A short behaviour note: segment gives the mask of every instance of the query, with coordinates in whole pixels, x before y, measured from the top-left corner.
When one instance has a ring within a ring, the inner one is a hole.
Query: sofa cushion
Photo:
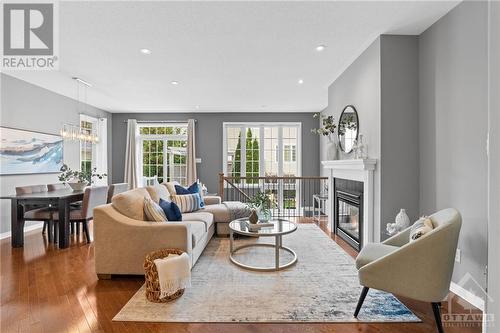
[[[163,222],[167,221],[167,218],[162,208],[163,207],[160,207],[158,203],[154,202],[151,198],[144,198],[144,209],[145,215],[148,221],[159,222]]]
[[[113,196],[112,201],[112,205],[117,211],[126,216],[132,219],[145,221],[146,219],[144,211],[144,198],[151,198],[147,190],[143,188],[137,188]]]
[[[399,247],[384,244],[380,243],[369,243],[364,246],[362,250],[359,254],[356,259],[356,266],[358,270],[364,266],[378,259],[395,251],[399,249]]]
[[[175,202],[181,211],[182,213],[186,213],[196,211],[202,208],[203,204],[201,197],[199,193],[194,193],[196,194],[179,195],[175,195],[171,196],[173,202]]]
[[[166,186],[167,189],[171,196],[176,194],[175,185],[179,185],[181,184],[176,181],[171,181],[173,182],[168,182],[161,184],[165,186]]]
[[[169,222],[170,221],[181,221],[182,219],[182,214],[179,208],[174,202],[166,200],[160,198],[159,206],[160,204],[160,206],[163,210]]]
[[[190,224],[190,228],[192,236],[192,247],[195,248],[206,234],[205,225],[202,221],[189,221],[184,223]]]
[[[170,200],[170,194],[165,185],[161,185],[147,186],[146,189],[150,195],[151,199],[157,203],[159,203],[160,198],[161,199],[166,200]]]
[[[184,222],[195,221],[199,221],[204,223],[205,225],[205,231],[209,231],[208,230],[212,225],[214,221],[214,218],[212,214],[208,212],[200,211],[195,212],[182,214],[182,221]]]
[[[231,216],[229,211],[226,205],[222,204],[216,204],[214,205],[206,205],[204,209],[200,211],[203,212],[208,212],[212,214],[215,222],[222,222],[226,223],[231,222]]]

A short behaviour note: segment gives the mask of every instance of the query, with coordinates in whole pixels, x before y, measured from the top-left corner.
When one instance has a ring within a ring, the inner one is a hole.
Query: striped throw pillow
[[[182,213],[192,212],[201,209],[203,206],[203,202],[199,193],[193,193],[195,194],[177,195],[172,195],[171,200],[178,206]]]
[[[155,202],[152,199],[144,197],[144,212],[148,221],[161,222],[167,221],[166,215],[165,214],[162,208]]]

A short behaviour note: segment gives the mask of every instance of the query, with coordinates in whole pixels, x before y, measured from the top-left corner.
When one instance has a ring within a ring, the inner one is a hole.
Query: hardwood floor
[[[218,332],[285,332],[289,333],[328,332],[372,332],[397,333],[437,332],[434,322],[431,305],[404,299],[401,300],[418,316],[422,319],[423,323],[375,323],[371,324],[355,323],[335,323],[331,324],[317,323],[266,324],[256,323],[241,324],[223,323],[218,324],[112,322],[115,315],[141,286],[144,280],[140,277],[123,277],[110,280],[97,280],[94,268],[94,247],[85,243],[84,236],[72,235],[70,248],[62,250],[56,249],[38,229],[26,235],[24,248],[11,249],[10,239],[0,240],[1,275],[0,286],[1,303],[0,312],[0,329],[1,333],[14,332],[197,332],[203,333]],[[445,327],[446,333],[481,333],[481,327]],[[353,257],[356,253],[345,242],[333,239]],[[459,305],[455,296],[452,307],[454,313],[468,313]],[[447,311],[447,306],[444,302],[442,311]],[[325,230],[324,223],[320,223],[320,227]]]

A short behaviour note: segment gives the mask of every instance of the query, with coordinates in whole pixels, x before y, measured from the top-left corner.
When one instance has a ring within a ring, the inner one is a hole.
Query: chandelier
[[[90,143],[95,144],[99,142],[99,138],[97,134],[94,130],[79,126],[71,124],[63,124],[63,125],[60,131],[60,134],[64,140],[69,141],[75,141],[86,142]]]
[[[97,144],[99,141],[99,137],[96,128],[89,127],[85,126],[73,125],[75,124],[64,123],[60,130],[60,134],[63,140],[70,141],[77,141],[86,143]],[[87,88],[92,86],[91,84],[77,77],[73,77],[76,83],[77,106],[77,110],[80,114],[84,114],[87,104]],[[83,86],[83,93],[84,99],[85,100],[81,101],[80,94],[80,90]]]

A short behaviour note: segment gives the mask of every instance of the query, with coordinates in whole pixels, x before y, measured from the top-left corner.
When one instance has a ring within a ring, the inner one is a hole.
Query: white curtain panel
[[[187,144],[187,185],[194,183],[197,179],[196,164],[196,160],[195,137],[195,119],[189,119],[188,122],[187,135],[188,133]]]
[[[127,126],[127,134],[126,151],[125,162],[124,181],[129,184],[129,188],[131,189],[139,187],[138,164],[138,148],[137,141],[138,143],[137,121],[134,119],[128,119]]]

